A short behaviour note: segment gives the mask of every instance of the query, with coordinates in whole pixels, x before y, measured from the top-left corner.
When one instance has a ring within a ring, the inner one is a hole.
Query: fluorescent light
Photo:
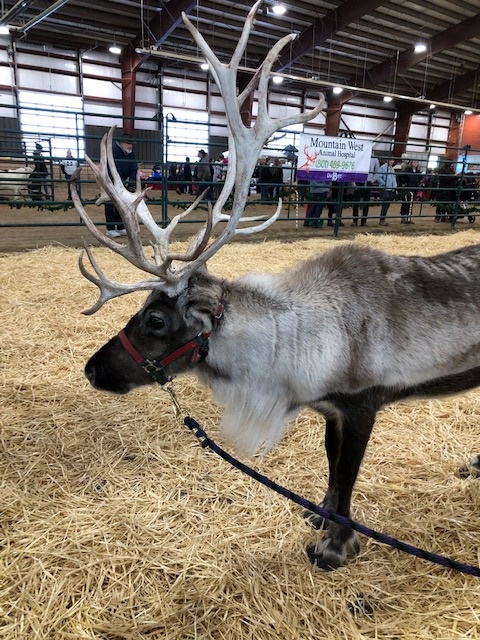
[[[277,15],[284,15],[286,12],[286,7],[280,4],[276,4],[272,6],[272,12]]]
[[[0,25],[0,35],[8,35],[10,32],[8,25]]]
[[[422,43],[417,43],[414,48],[414,52],[417,53],[422,53],[426,51],[427,49],[427,48],[426,44]]]
[[[383,99],[384,102],[390,102],[394,99],[390,96],[384,96]]]
[[[122,48],[115,44],[113,44],[109,49],[110,53],[114,54],[115,55],[120,55],[122,52]]]
[[[341,87],[334,87],[333,89],[333,93],[337,95],[341,94],[343,92],[343,88]]]
[[[283,83],[283,77],[279,76],[273,76],[272,81],[275,84],[279,84]]]

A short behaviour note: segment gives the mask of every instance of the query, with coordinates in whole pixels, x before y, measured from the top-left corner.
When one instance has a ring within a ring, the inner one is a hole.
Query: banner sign
[[[297,171],[297,179],[308,180],[341,181],[352,181],[365,182],[368,177],[372,147],[371,141],[340,137],[320,136],[303,133],[300,137]]]

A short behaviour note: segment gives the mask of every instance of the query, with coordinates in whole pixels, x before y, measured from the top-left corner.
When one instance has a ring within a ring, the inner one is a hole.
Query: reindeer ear
[[[203,269],[196,272],[190,279],[187,289],[179,296],[179,306],[186,324],[197,332],[208,333],[213,330],[216,316],[222,296],[222,287],[220,282],[207,275],[206,271],[202,273]]]

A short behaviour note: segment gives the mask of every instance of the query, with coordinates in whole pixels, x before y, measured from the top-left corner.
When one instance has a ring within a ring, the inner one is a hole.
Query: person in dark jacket
[[[43,148],[41,144],[37,142],[35,145],[35,151],[33,152],[34,170],[30,177],[31,181],[34,185],[32,189],[39,196],[44,197],[42,196],[48,197],[49,193],[48,190],[47,177],[49,173],[48,169],[42,154]]]
[[[423,175],[419,166],[419,160],[412,160],[404,166],[398,178],[399,187],[402,189],[403,200],[400,211],[402,224],[414,224],[411,218],[412,214],[413,203],[420,186]]]
[[[211,181],[212,181],[211,170],[207,154],[203,149],[198,151],[198,161],[196,165],[196,171],[197,187],[196,194],[197,196],[204,192],[203,199],[212,200]]]
[[[116,168],[125,186],[130,190],[135,190],[138,164],[137,163],[133,149],[133,143],[130,134],[123,134],[121,138],[115,141],[112,147],[112,150]],[[127,236],[120,214],[112,203],[105,203],[106,235],[112,237]]]
[[[452,207],[456,199],[455,189],[457,185],[457,178],[452,161],[447,160],[441,163],[439,167],[435,185],[436,189],[435,196],[437,203],[435,215],[435,222],[445,221],[449,221],[449,216],[452,212]]]
[[[186,161],[183,167],[183,175],[182,179],[184,184],[180,191],[190,194],[193,192],[192,186],[192,182],[193,178],[191,165],[189,157],[186,157]]]

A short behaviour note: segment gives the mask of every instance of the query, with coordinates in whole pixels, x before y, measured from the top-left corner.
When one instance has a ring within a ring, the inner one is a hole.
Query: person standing
[[[422,174],[418,160],[411,160],[403,169],[399,179],[403,188],[403,200],[400,211],[402,224],[415,224],[412,220],[412,210],[415,197],[419,189],[422,178]]]
[[[35,145],[35,151],[33,152],[34,170],[30,176],[32,181],[35,186],[35,192],[43,196],[48,197],[49,194],[47,182],[47,177],[49,173],[47,166],[42,155],[43,148],[41,144],[37,142]]]
[[[395,172],[393,168],[395,160],[394,158],[389,158],[380,168],[378,174],[378,181],[382,188],[382,203],[379,224],[385,226],[388,224],[385,219],[390,205],[395,197],[397,186],[397,181]]]
[[[327,200],[331,193],[331,183],[325,181],[311,180],[309,184],[309,198],[310,200],[308,210],[303,225],[304,227],[321,228],[323,224],[321,217],[323,209],[327,204]]]
[[[76,170],[79,166],[79,162],[73,157],[72,150],[68,149],[65,157],[60,163],[60,168],[67,182],[68,190],[67,197],[68,201],[72,199],[71,194],[71,179]]]
[[[190,161],[190,157],[186,157],[186,161],[183,167],[183,188],[182,192],[184,192],[191,195],[193,191],[192,186],[192,170]]]
[[[359,204],[363,201],[361,226],[365,226],[367,224],[367,220],[372,187],[378,184],[378,174],[380,167],[379,159],[373,155],[370,160],[368,177],[366,182],[360,183],[362,182],[356,183],[356,189],[354,193],[353,214],[353,219],[352,226],[358,226]]]
[[[203,199],[212,200],[211,189],[211,182],[212,178],[211,174],[211,170],[207,154],[202,148],[197,154],[198,158],[197,169],[197,179],[198,183],[196,193],[197,197],[204,191]]]
[[[453,162],[447,159],[442,162],[439,167],[435,185],[436,189],[435,194],[435,198],[437,202],[435,214],[435,222],[444,222],[449,221],[456,198],[457,177],[455,173]]]
[[[271,173],[270,169],[269,158],[266,158],[264,162],[260,165],[259,172],[259,180],[260,198],[262,202],[268,201],[269,197],[271,178]]]
[[[133,149],[133,143],[130,135],[125,133],[117,140],[112,144],[112,152],[116,168],[126,188],[134,191],[136,187],[137,171],[138,166]],[[106,233],[107,236],[112,237],[126,236],[127,234],[119,212],[111,202],[105,203]]]

